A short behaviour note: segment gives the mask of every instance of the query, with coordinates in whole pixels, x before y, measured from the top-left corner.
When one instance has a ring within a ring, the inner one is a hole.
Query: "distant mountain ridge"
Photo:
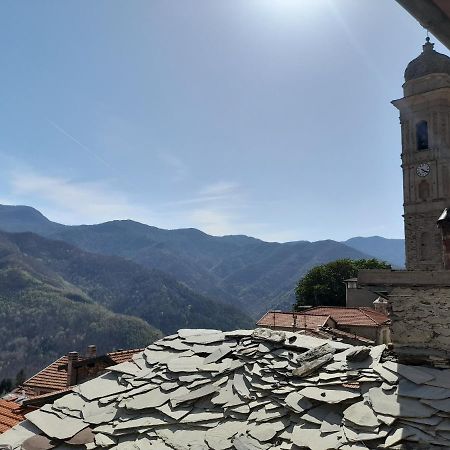
[[[364,253],[372,255],[380,260],[384,260],[392,264],[396,268],[405,268],[405,243],[404,239],[388,239],[378,236],[373,236],[371,237],[355,237],[343,242],[344,244]]]
[[[269,308],[290,309],[295,300],[294,289],[297,282],[312,266],[341,258],[361,259],[374,256],[397,265],[400,258],[392,248],[391,239],[384,247],[378,242],[372,246],[372,238],[356,238],[342,243],[330,240],[314,242],[302,241],[283,243],[271,243],[246,236],[211,236],[196,229],[165,230],[128,220],[118,220],[95,225],[66,226],[50,221],[39,212],[29,207],[0,206],[0,229],[34,232],[52,239],[62,240],[89,252],[126,258],[142,266],[164,272],[200,294],[234,306],[255,318],[259,317]],[[365,250],[378,250],[384,248],[385,252],[371,253]]]

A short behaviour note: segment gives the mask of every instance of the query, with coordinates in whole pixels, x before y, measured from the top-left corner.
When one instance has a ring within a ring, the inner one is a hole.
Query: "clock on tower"
[[[405,72],[404,97],[391,103],[399,109],[402,134],[402,157],[406,259],[407,270],[439,270],[443,268],[443,257],[440,231],[435,224],[445,208],[450,207],[450,57],[434,51],[434,44],[427,38],[421,55],[409,63]]]

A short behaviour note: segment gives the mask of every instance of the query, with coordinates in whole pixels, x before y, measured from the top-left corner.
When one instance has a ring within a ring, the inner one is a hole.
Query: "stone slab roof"
[[[24,449],[155,450],[227,450],[309,449],[314,450],[380,448],[398,448],[404,444],[411,448],[450,448],[450,370],[400,365],[387,353],[385,346],[357,347],[293,333],[263,329],[224,332],[213,330],[181,330],[152,344],[130,361],[111,367],[109,372],[74,388],[73,392],[25,416],[27,420],[0,436],[0,444],[7,444],[14,450]]]

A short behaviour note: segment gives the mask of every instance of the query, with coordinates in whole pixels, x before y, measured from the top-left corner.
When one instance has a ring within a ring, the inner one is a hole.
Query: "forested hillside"
[[[8,336],[0,350],[0,378],[14,375],[23,366],[29,373],[40,368],[52,359],[72,350],[82,350],[89,344],[95,343],[101,352],[117,348],[134,348],[146,345],[162,334],[160,330],[167,334],[184,327],[206,327],[227,329],[252,326],[251,320],[243,314],[229,306],[218,303],[197,294],[164,274],[143,267],[119,257],[90,254],[61,241],[53,241],[31,233],[11,233],[0,232],[0,329],[3,336]]]
[[[90,344],[96,344],[101,352],[122,348],[135,348],[147,345],[160,337],[162,333],[141,319],[114,313],[89,299],[80,289],[68,282],[46,267],[44,262],[36,260],[22,253],[5,234],[0,233],[0,334],[2,338],[0,349],[0,379],[6,377],[14,377],[20,369],[24,369],[26,374],[32,374],[56,358],[72,350],[82,351]]]

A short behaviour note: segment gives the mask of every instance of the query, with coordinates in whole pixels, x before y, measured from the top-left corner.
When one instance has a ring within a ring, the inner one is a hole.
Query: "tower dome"
[[[434,44],[430,42],[430,38],[426,37],[426,42],[423,46],[423,52],[416,58],[409,63],[405,71],[405,82],[432,74],[450,74],[450,58],[446,55],[439,53],[434,50]]]

